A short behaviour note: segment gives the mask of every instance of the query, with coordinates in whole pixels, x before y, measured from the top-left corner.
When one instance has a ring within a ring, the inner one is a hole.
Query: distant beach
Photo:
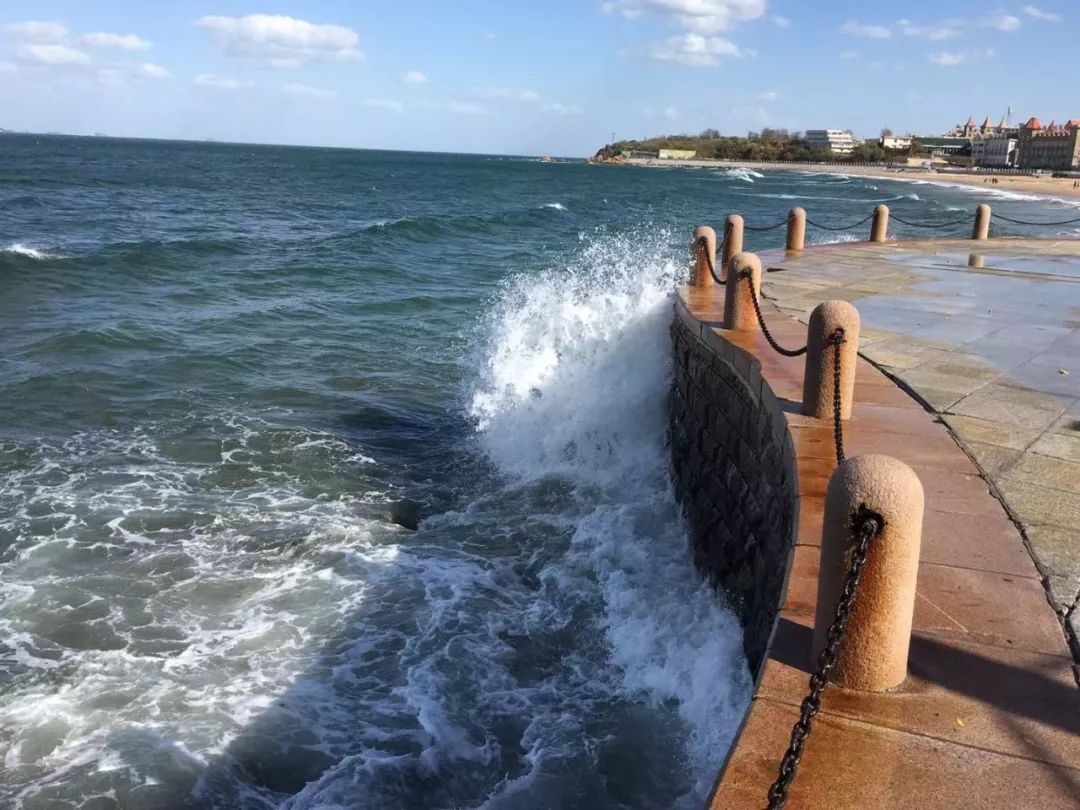
[[[944,173],[912,167],[894,171],[878,166],[851,166],[840,164],[795,164],[760,162],[701,160],[663,160],[634,158],[623,161],[620,165],[660,167],[707,168],[745,168],[757,170],[865,176],[880,179],[927,182],[939,185],[971,186],[997,192],[1008,192],[1080,200],[1080,188],[1073,187],[1075,179],[1038,176],[984,173],[974,174]],[[986,182],[994,179],[998,182],[993,184]]]

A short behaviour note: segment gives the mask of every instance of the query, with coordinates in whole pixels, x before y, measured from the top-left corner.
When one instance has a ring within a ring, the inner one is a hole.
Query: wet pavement
[[[792,789],[789,806],[842,808],[1075,807],[1080,790],[1080,692],[1061,618],[1047,599],[1046,582],[1008,509],[1038,519],[1025,525],[1029,538],[1056,532],[1066,561],[1076,560],[1076,495],[1053,486],[1074,486],[1078,480],[1047,473],[1043,465],[1080,462],[1048,455],[1076,435],[1067,418],[1069,396],[1020,385],[984,355],[968,348],[1005,327],[1050,329],[1023,333],[1042,341],[1036,352],[1057,356],[1057,340],[1073,334],[1067,301],[1033,292],[1032,318],[991,313],[975,276],[953,266],[935,267],[937,247],[907,244],[812,248],[796,257],[762,254],[767,273],[763,314],[779,344],[793,348],[806,342],[805,316],[820,301],[839,298],[855,301],[863,317],[863,357],[858,362],[851,419],[844,424],[844,444],[849,456],[880,452],[906,462],[920,476],[926,499],[907,680],[891,693],[875,694],[832,686],[827,690]],[[836,463],[832,423],[800,415],[804,359],[778,355],[759,332],[722,329],[724,289],[712,286],[683,288],[677,310],[741,350],[781,406],[793,443],[798,483],[799,519],[789,577],[774,640],[744,726],[710,802],[712,810],[763,807],[807,689],[816,606],[825,488]],[[1015,454],[993,480],[968,445],[974,442]],[[902,376],[923,377],[918,384],[941,408],[920,405]],[[995,431],[978,442],[954,428],[953,420]],[[906,318],[896,318],[895,302],[905,300]],[[948,294],[929,286],[942,283],[958,285]],[[1067,594],[1068,575],[1061,575],[1058,590]],[[941,249],[955,255],[970,242]],[[1051,542],[1043,542],[1041,553],[1050,560]],[[1016,432],[1015,448],[1001,442]],[[925,326],[936,338],[918,335]]]
[[[839,298],[857,303],[864,328],[860,352],[924,401],[945,422],[993,486],[1023,530],[1054,607],[1075,629],[1080,621],[1080,359],[1080,240],[1041,239],[955,239],[813,246],[799,253],[772,252],[761,255],[768,270],[762,292],[780,308],[802,321],[819,301]]]

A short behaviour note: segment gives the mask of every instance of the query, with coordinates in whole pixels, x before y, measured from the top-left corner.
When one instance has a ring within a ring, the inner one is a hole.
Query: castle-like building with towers
[[[988,116],[978,126],[971,116],[964,125],[958,124],[945,133],[946,137],[968,139],[971,143],[971,166],[1067,171],[1080,170],[1080,119],[1072,119],[1060,124],[1053,122],[1044,126],[1036,116],[1017,126],[1009,121],[1011,110],[995,125]]]

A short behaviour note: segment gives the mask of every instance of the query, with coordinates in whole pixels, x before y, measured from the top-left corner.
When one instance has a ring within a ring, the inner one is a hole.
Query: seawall
[[[671,454],[677,494],[688,516],[694,562],[726,596],[744,628],[744,650],[754,681],[760,672],[775,624],[794,546],[798,514],[797,479],[790,433],[777,399],[762,376],[758,360],[694,317],[680,298],[671,327],[675,381],[671,407]]]

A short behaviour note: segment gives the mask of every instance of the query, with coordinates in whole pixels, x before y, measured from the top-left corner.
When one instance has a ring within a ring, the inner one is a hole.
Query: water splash
[[[568,565],[597,580],[604,602],[605,639],[622,674],[622,688],[657,703],[674,699],[690,732],[688,746],[699,795],[709,785],[732,737],[749,694],[748,674],[740,651],[741,633],[735,621],[693,569],[668,477],[665,440],[666,394],[670,379],[668,326],[671,318],[671,292],[685,270],[671,234],[663,233],[658,238],[604,237],[593,240],[572,267],[512,281],[493,312],[487,360],[472,405],[482,446],[506,474],[526,481],[557,477],[573,485],[584,515],[575,526]]]

